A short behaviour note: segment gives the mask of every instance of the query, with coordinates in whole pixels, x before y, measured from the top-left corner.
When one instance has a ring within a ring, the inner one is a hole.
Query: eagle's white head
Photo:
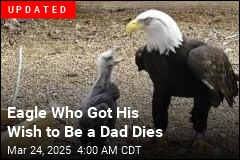
[[[157,50],[161,53],[159,54],[164,54],[168,55],[168,51],[170,50],[174,52],[175,52],[175,47],[177,48],[178,47],[182,44],[183,40],[183,36],[178,26],[174,20],[167,14],[161,11],[155,10],[149,10],[140,14],[133,20],[128,23],[126,27],[126,31],[129,33],[139,30],[145,30],[146,34],[147,48],[148,52],[151,52],[153,50]]]

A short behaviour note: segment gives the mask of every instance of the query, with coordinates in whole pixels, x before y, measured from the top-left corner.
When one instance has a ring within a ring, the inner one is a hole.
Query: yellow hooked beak
[[[126,32],[129,33],[136,32],[134,31],[140,30],[144,28],[144,25],[142,23],[138,22],[139,21],[135,19],[131,21],[126,25]]]

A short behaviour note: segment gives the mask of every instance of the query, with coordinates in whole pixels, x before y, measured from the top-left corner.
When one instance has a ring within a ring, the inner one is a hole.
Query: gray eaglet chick
[[[92,146],[98,146],[99,149],[102,149],[106,141],[107,137],[101,137],[101,126],[106,126],[110,129],[113,129],[115,126],[117,115],[117,100],[120,96],[118,88],[115,84],[111,82],[111,75],[113,67],[122,60],[117,59],[115,55],[117,48],[114,48],[98,55],[96,63],[97,67],[97,72],[98,76],[96,81],[92,89],[88,95],[83,101],[80,108],[83,114],[82,118],[76,119],[76,125],[77,129],[82,129],[82,137],[78,137],[82,144],[82,146],[86,146],[90,141]],[[113,111],[111,112],[112,118],[107,117],[105,118],[101,118],[97,116],[97,118],[90,118],[88,114],[88,109],[91,107],[95,107],[98,113],[103,110],[107,111],[109,108]],[[88,137],[88,129],[95,129],[95,137]]]

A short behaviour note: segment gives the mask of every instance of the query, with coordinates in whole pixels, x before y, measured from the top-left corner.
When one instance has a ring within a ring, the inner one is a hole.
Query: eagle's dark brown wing
[[[192,49],[189,53],[188,60],[187,62],[189,66],[189,67],[196,76],[200,79],[201,79],[204,84],[212,90],[214,90],[221,93],[226,99],[230,107],[231,106],[232,107],[234,101],[234,97],[237,96],[238,92],[237,79],[232,67],[226,54],[221,49],[207,45],[205,45]]]

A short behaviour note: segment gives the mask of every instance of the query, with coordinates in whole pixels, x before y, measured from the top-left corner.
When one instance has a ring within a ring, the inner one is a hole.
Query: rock
[[[87,84],[91,85],[92,84],[94,83],[90,80],[86,82],[88,83]]]
[[[12,24],[7,22],[8,23],[6,23],[2,26],[7,29],[14,30],[12,31],[17,31],[17,27],[13,26]]]
[[[77,44],[81,43],[78,41],[80,40],[78,40],[73,41]]]
[[[221,152],[219,148],[215,148],[213,151],[213,153],[215,157],[219,157],[219,156]]]
[[[76,29],[81,29],[82,28],[81,25],[77,24],[75,26]]]
[[[85,20],[83,23],[89,24],[91,22],[89,20]]]
[[[10,46],[11,45],[15,44],[14,43],[14,42],[11,38],[9,41]]]
[[[220,134],[221,138],[226,138],[227,137],[225,133],[222,133]]]
[[[55,30],[53,31],[57,34],[60,34],[61,31],[59,30]]]
[[[55,92],[51,94],[54,96],[56,96],[59,95]]]
[[[65,75],[62,76],[67,77],[77,77],[79,75],[76,73],[69,73]]]
[[[177,153],[179,155],[184,155],[186,152],[187,154],[187,150],[183,148],[182,148],[178,150]]]

